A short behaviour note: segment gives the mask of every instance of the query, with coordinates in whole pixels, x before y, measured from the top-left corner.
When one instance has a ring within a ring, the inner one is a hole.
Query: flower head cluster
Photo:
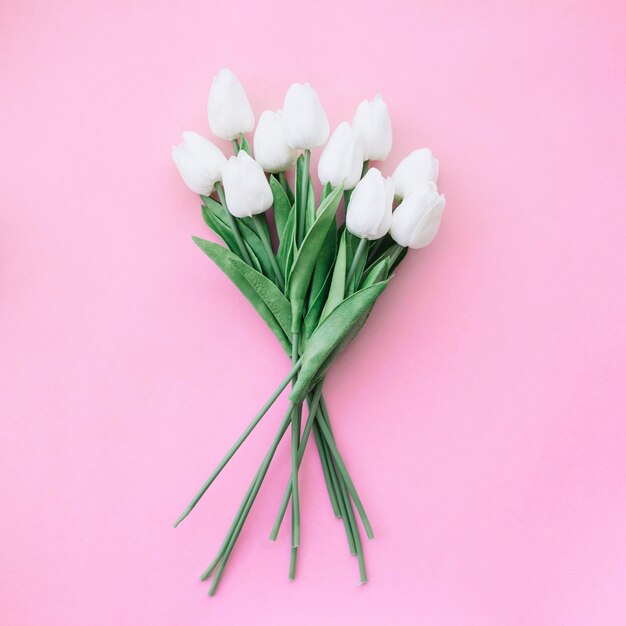
[[[427,147],[415,150],[401,161],[389,179],[373,168],[366,173],[364,163],[385,160],[390,154],[393,138],[392,127],[387,105],[379,94],[372,101],[364,100],[358,105],[351,124],[342,121],[330,135],[328,118],[316,92],[309,84],[293,83],[286,93],[282,109],[262,112],[254,136],[254,159],[239,155],[227,160],[219,148],[205,138],[193,132],[184,132],[182,144],[173,148],[173,158],[185,183],[196,193],[209,196],[217,183],[223,181],[228,209],[236,217],[240,218],[264,212],[272,206],[273,201],[269,184],[262,173],[281,174],[293,168],[301,150],[307,151],[325,145],[319,159],[318,173],[321,184],[355,191],[350,198],[345,226],[356,236],[370,240],[381,238],[389,232],[392,238],[403,247],[420,248],[430,243],[437,233],[445,205],[445,197],[437,192],[439,164]],[[254,114],[243,86],[230,70],[222,69],[213,79],[208,102],[209,126],[218,138],[236,141],[254,128]],[[400,202],[392,213],[394,198]]]
[[[278,444],[287,429],[291,427],[291,475],[271,537],[275,538],[290,500],[292,509],[292,546],[290,576],[294,578],[300,535],[299,465],[310,434],[314,430],[332,504],[338,517],[344,517],[348,543],[358,560],[361,582],[367,581],[361,542],[353,511],[354,505],[368,537],[373,537],[369,521],[334,440],[322,388],[327,371],[337,353],[357,334],[409,248],[423,248],[432,242],[440,226],[446,198],[437,189],[439,163],[428,148],[416,149],[403,159],[389,177],[378,168],[392,151],[393,135],[388,106],[379,94],[358,104],[351,123],[343,121],[332,131],[322,103],[311,84],[292,83],[279,109],[265,111],[259,116],[251,147],[245,135],[254,129],[255,117],[244,87],[230,70],[224,68],[213,78],[208,101],[209,126],[215,137],[232,142],[234,154],[227,158],[218,146],[195,132],[183,132],[183,143],[172,148],[173,160],[187,186],[202,198],[204,220],[226,245],[195,238],[196,243],[233,281],[271,329],[292,360],[291,371],[181,516],[179,522],[190,512],[219,473],[287,385],[291,382],[290,405],[273,445],[255,477],[218,556],[202,577],[213,576],[213,594]],[[310,176],[311,150],[322,148],[317,167],[321,190],[317,192]],[[302,430],[303,402],[308,404],[308,420]],[[343,204],[346,220],[339,219],[338,208]]]

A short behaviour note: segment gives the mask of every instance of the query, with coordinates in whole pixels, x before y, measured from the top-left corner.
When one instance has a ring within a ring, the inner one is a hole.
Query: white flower
[[[343,183],[344,189],[353,189],[360,179],[363,166],[363,141],[361,135],[354,130],[347,122],[343,122],[336,129],[331,136],[321,155],[318,166],[318,174],[322,184],[330,183],[333,188],[337,187]]]
[[[415,150],[401,161],[392,175],[392,179],[394,180],[396,197],[402,199],[420,186],[426,182],[436,182],[438,177],[439,169],[439,164],[438,160],[434,158],[431,151],[426,148]]]
[[[392,206],[394,194],[393,181],[389,178],[384,178],[379,170],[375,168],[371,168],[356,186],[350,198],[346,216],[346,226],[349,231],[359,237],[372,240],[381,238],[388,232],[392,218]]]
[[[288,170],[295,164],[298,154],[296,150],[287,145],[285,139],[283,115],[281,111],[265,111],[260,117],[254,137],[254,157],[266,172],[275,173]]]
[[[197,194],[210,195],[216,182],[221,180],[221,171],[226,159],[220,149],[207,139],[194,132],[188,131],[183,133],[183,143],[172,148],[172,158],[182,178],[189,188]]]
[[[437,187],[433,181],[421,183],[415,191],[405,197],[393,213],[390,233],[392,237],[398,244],[416,249],[424,247],[432,242],[438,231],[445,206],[445,198],[443,194],[438,194]]]
[[[329,123],[327,117],[316,93],[309,84],[293,83],[289,88],[284,101],[283,111],[285,128],[285,135],[288,146],[298,149],[310,149],[322,145],[327,141],[329,134]]]
[[[352,124],[363,136],[364,144],[364,160],[385,160],[391,151],[392,143],[392,128],[387,105],[379,94],[371,101],[363,100],[359,105],[354,116]]]
[[[264,172],[260,165],[242,149],[236,157],[230,157],[223,167],[222,176],[227,207],[231,214],[238,218],[248,217],[265,211],[273,204],[273,196]]]
[[[254,125],[254,116],[243,86],[232,72],[228,69],[224,68],[214,77],[209,95],[208,108],[209,125],[214,134],[223,139],[230,140],[236,137],[241,133],[245,133],[251,131]]]

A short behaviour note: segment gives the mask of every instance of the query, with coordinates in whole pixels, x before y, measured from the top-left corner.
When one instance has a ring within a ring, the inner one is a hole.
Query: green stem
[[[367,239],[363,238],[360,240],[349,270],[346,281],[346,285],[349,286],[351,281],[354,276],[357,269],[360,261],[367,248],[368,243],[369,243]]]
[[[240,256],[247,264],[252,266],[252,262],[246,246],[241,234],[236,218],[232,215],[228,209],[224,192],[223,186],[221,182],[217,182],[215,185],[216,190],[221,203],[225,209],[225,212],[229,221],[229,225],[234,236],[238,247],[240,251]]]
[[[322,466],[323,473],[331,505],[331,507],[336,518],[341,518],[342,514],[338,502],[338,496],[332,480],[330,466],[332,462],[327,454],[325,446],[315,422],[313,425],[313,429],[316,445]]]
[[[217,554],[212,562],[200,576],[200,580],[204,581],[211,575],[220,562],[227,549],[231,539],[234,534],[240,519],[246,507],[248,501],[253,491],[261,472],[261,468],[259,468],[243,499],[223,542]]]
[[[320,431],[319,425],[316,420],[314,428],[314,434],[318,444],[324,451],[324,453],[328,459],[329,471],[334,492],[336,493],[337,502],[346,534],[349,550],[352,555],[357,555],[353,532],[350,525],[346,503],[342,495],[341,480],[332,459],[331,453]],[[323,419],[322,413],[318,410],[318,415]]]
[[[334,479],[334,468],[332,465],[332,459],[323,439],[320,433],[318,425],[315,421],[312,428],[317,449],[320,460],[332,510],[336,518],[343,518],[339,501],[339,494]],[[320,400],[323,402],[323,395]]]
[[[228,544],[221,557],[219,563],[216,573],[209,591],[209,595],[214,595],[216,591],[226,565],[256,497],[267,472],[272,459],[280,442],[286,431],[292,416],[294,405],[290,405],[286,415],[281,424],[278,432],[274,439],[270,448],[264,459],[262,464],[253,481],[252,488],[244,499],[245,504],[239,516],[235,527],[229,539]]]
[[[315,420],[314,415],[318,408],[322,389],[321,386],[318,386],[313,396],[309,409],[309,416],[306,423],[298,449],[297,460],[297,469],[301,465],[307,443]],[[273,527],[270,535],[270,539],[275,541],[278,535],[279,529],[287,509],[293,486],[290,478],[290,480],[286,487],[284,496]]]
[[[322,382],[316,389],[310,405],[309,416],[302,439],[299,452],[299,462],[301,464],[309,435],[312,428],[320,455],[323,469],[335,515],[343,521],[351,554],[356,555],[362,561],[362,550],[357,528],[354,519],[350,522],[350,515],[354,516],[347,493],[341,477],[337,476],[335,467],[330,456],[330,451],[320,434],[317,420],[312,421],[310,417],[316,417],[316,413],[320,415],[320,419],[325,419],[331,431],[330,422],[321,392]],[[291,491],[291,482],[286,487],[285,493],[270,536],[272,540],[276,540],[288,504]],[[364,562],[360,569],[364,572]]]
[[[318,424],[331,452],[339,473],[344,481],[351,497],[354,502],[366,532],[369,539],[373,539],[374,535],[369,520],[353,483],[349,475],[346,467],[336,446],[332,435],[326,422],[322,417],[320,420],[318,412]]]
[[[238,154],[240,150],[240,146],[239,142],[237,138],[233,138],[231,141],[232,143],[235,155],[239,155]]]
[[[300,186],[299,211],[297,218],[297,231],[296,229],[298,245],[300,245],[305,236],[306,214],[306,209],[308,201],[308,193],[310,161],[311,151],[308,149],[304,151],[304,161],[302,186]]]
[[[361,584],[367,583],[367,576],[362,543],[359,531],[349,495],[343,480],[338,476],[341,496],[346,512],[347,522],[350,530],[350,534],[348,540],[352,539],[353,543],[353,549],[351,545],[351,553],[357,556]]]
[[[299,496],[298,473],[299,466],[298,459],[298,454],[300,443],[301,405],[299,405],[294,412],[294,416],[292,419],[292,451],[291,460],[292,470],[291,481],[293,498],[292,499],[293,522],[292,535],[292,547],[298,547],[300,544],[300,501]]]
[[[361,584],[367,583],[367,577],[363,549],[359,531],[348,492],[344,482],[339,475],[336,479],[339,485],[340,500],[344,507],[346,518],[345,523],[347,536],[351,554],[356,555],[359,568]],[[326,404],[322,397],[320,412],[327,425],[330,432],[334,437]]]
[[[278,179],[290,203],[293,204],[294,198],[293,192],[287,180],[285,171],[278,172]]]
[[[294,364],[290,372],[281,383],[248,426],[227,453],[187,507],[175,523],[174,527],[178,526],[189,514],[193,509],[209,487],[242,444],[266,413],[289,383],[296,375],[301,365],[301,361],[297,360]]]
[[[295,580],[297,567],[297,554],[298,548],[291,545],[290,554],[289,577],[290,580]]]
[[[259,215],[253,215],[252,218],[256,231],[264,247],[277,280],[279,288],[284,292],[285,284],[283,274],[278,264],[270,241],[267,232],[264,227],[263,218]]]
[[[291,457],[292,471],[291,475],[292,495],[292,548],[298,548],[300,541],[300,508],[298,478],[298,454],[300,442],[300,432],[301,410],[301,403],[294,411],[291,423],[291,430],[292,434],[291,443]],[[299,333],[295,331],[292,335],[292,363],[297,359],[299,344]],[[292,549],[292,566],[290,569],[290,579],[295,575],[295,555]]]

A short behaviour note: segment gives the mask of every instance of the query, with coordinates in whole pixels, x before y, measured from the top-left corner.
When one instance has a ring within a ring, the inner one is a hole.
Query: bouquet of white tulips
[[[193,237],[196,244],[234,283],[268,325],[292,361],[289,371],[177,520],[175,527],[187,516],[282,392],[290,385],[290,404],[274,439],[246,493],[217,555],[200,577],[205,580],[213,576],[209,594],[213,595],[282,437],[291,430],[291,472],[270,538],[275,540],[288,507],[291,514],[291,548],[289,576],[294,579],[300,538],[300,496],[298,472],[311,433],[315,441],[333,512],[343,523],[350,552],[357,558],[361,583],[367,580],[358,516],[368,539],[373,538],[372,528],[336,442],[323,392],[324,380],[335,356],[357,335],[408,249],[428,246],[438,231],[446,200],[437,190],[438,162],[427,148],[415,150],[400,163],[390,178],[370,163],[386,159],[392,147],[392,129],[387,107],[381,97],[360,102],[351,125],[343,121],[330,136],[329,122],[315,90],[308,84],[291,84],[280,111],[264,111],[259,120],[251,149],[245,134],[253,130],[254,116],[242,84],[225,68],[213,79],[208,102],[209,127],[216,136],[231,141],[235,155],[228,158],[209,140],[194,132],[183,132],[183,143],[173,148],[172,157],[186,185],[201,197],[203,219],[225,245]],[[321,188],[318,196],[310,176],[311,150],[325,145],[317,165]],[[339,219],[340,204],[345,208],[345,220]]]

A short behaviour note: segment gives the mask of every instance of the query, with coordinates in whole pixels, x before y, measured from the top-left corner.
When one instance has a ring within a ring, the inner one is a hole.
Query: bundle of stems
[[[276,451],[287,430],[291,425],[291,474],[270,535],[271,540],[276,540],[284,517],[291,501],[292,542],[288,577],[295,578],[300,534],[300,499],[298,483],[298,471],[312,432],[315,441],[332,510],[335,516],[342,520],[350,553],[357,558],[361,584],[367,582],[367,576],[361,535],[357,521],[358,516],[369,540],[374,536],[367,514],[336,443],[328,409],[323,396],[323,376],[306,391],[307,418],[303,429],[301,428],[303,401],[291,402],[274,439],[250,485],[214,559],[201,575],[201,581],[212,577],[209,594],[213,595],[217,589],[231,553],[240,534]],[[304,318],[293,328],[290,350],[292,368],[229,450],[173,525],[178,526],[190,513],[239,448],[287,387],[296,381],[303,362],[299,340]],[[338,232],[355,248],[345,278],[346,289],[343,296],[344,300],[354,293],[372,269],[386,259],[389,270],[398,263],[398,247],[389,242],[367,258],[367,239],[361,239],[354,247],[353,237],[341,226]],[[270,237],[266,237],[268,222],[260,223],[255,220],[254,231],[263,245],[277,285],[285,289],[285,279],[278,264],[277,254]],[[217,199],[203,196],[203,213],[208,226],[216,223],[209,215],[229,215],[222,187],[218,183],[216,191]],[[254,266],[237,221],[233,218],[215,231],[222,235],[229,227],[237,246],[237,256],[254,271]],[[285,199],[293,198],[293,192],[284,173],[277,179]],[[215,256],[215,245],[195,238],[199,246],[211,256]],[[246,146],[244,137],[234,143],[236,152]],[[322,200],[329,197],[332,190],[325,188],[322,193]],[[360,268],[360,281],[353,280]],[[297,210],[299,203],[295,203],[292,209]],[[305,238],[304,232],[299,243]]]

